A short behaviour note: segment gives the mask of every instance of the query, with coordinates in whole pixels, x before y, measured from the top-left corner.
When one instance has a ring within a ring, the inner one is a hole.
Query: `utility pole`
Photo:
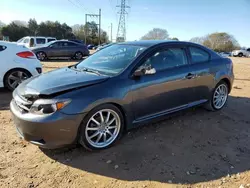
[[[111,22],[111,35],[110,33],[111,38],[111,44],[113,40],[112,39],[113,39],[112,34],[112,30],[113,26]]]
[[[84,35],[85,37],[85,45],[87,45],[87,14],[85,14],[85,27],[84,25],[85,29],[84,31],[85,31]]]
[[[99,19],[99,23],[95,25],[98,25],[99,27],[99,32],[98,30],[99,36],[98,34],[99,38],[99,44],[101,44],[101,9],[99,9],[99,14],[85,14],[85,44],[87,44],[87,29],[88,31],[87,24],[88,22],[87,21],[88,17],[96,17],[94,18],[98,17]]]
[[[127,8],[131,8],[130,7],[126,5],[126,0],[121,0],[121,4],[115,7],[119,7],[120,9],[121,10],[117,13],[120,14],[119,22],[118,27],[117,35],[116,40],[118,42],[124,42],[126,39],[126,24],[125,15],[128,14],[126,10]]]
[[[99,46],[101,43],[101,9],[99,9]]]

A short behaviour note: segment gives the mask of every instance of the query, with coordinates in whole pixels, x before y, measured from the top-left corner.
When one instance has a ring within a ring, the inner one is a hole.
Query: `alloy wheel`
[[[228,94],[228,87],[224,84],[222,84],[218,86],[215,91],[213,97],[213,104],[216,109],[221,109],[223,107],[227,100]]]
[[[8,77],[7,82],[11,89],[12,87],[13,91],[21,82],[28,78],[29,78],[28,74],[25,73],[25,72],[18,70],[20,71],[15,71],[11,73]]]
[[[121,129],[121,120],[119,116],[114,110],[108,109],[102,109],[97,112],[88,120],[85,131],[85,136],[87,141],[92,147],[99,148],[103,148],[108,146],[114,142],[119,134],[119,133]]]
[[[42,52],[38,52],[37,54],[37,58],[42,61],[45,60],[46,56],[46,54]]]

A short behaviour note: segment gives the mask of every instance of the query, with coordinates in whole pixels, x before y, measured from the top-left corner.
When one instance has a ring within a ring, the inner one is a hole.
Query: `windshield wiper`
[[[84,67],[80,69],[86,72],[89,72],[94,73],[100,76],[101,74],[99,71],[91,69]]]

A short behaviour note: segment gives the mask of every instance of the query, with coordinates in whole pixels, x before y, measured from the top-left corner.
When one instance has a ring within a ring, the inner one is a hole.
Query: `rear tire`
[[[115,144],[120,138],[122,135],[124,128],[124,119],[123,115],[119,109],[115,106],[111,104],[105,104],[95,108],[87,114],[87,115],[82,122],[81,125],[79,133],[79,143],[88,150],[92,151],[93,150],[99,150],[108,148]]]
[[[32,76],[30,72],[24,69],[13,69],[6,73],[6,75],[4,77],[4,85],[8,90],[12,91],[23,81],[31,77]]]
[[[228,98],[229,88],[229,87],[225,81],[220,81],[216,86],[211,95],[211,97],[210,99],[205,106],[206,109],[210,111],[216,111],[220,110],[224,107],[226,103]]]
[[[243,53],[239,53],[238,55],[239,57],[243,57]]]

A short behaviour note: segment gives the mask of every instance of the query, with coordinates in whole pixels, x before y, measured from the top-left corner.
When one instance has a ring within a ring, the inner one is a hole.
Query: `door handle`
[[[187,79],[192,79],[196,77],[196,75],[191,73],[189,73],[184,77]]]

